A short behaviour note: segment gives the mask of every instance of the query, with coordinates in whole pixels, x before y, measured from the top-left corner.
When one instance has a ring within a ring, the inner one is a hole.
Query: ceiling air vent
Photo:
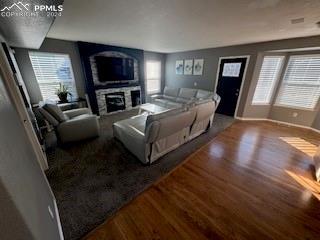
[[[296,24],[303,23],[304,22],[304,18],[297,18],[295,19],[291,19],[291,24]]]

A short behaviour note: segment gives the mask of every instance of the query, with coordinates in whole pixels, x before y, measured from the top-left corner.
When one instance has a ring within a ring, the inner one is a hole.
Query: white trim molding
[[[313,131],[317,133],[320,133],[320,130],[310,127],[298,124],[295,124],[282,121],[276,120],[265,118],[252,118],[238,117],[234,117],[237,119],[243,121],[266,121],[289,126],[301,128]]]
[[[243,55],[239,56],[227,56],[219,57],[218,67],[217,68],[216,79],[214,89],[215,94],[217,89],[219,78],[219,74],[220,70],[221,60],[226,59],[242,58],[246,58],[247,59],[246,64],[242,78],[241,87],[240,85],[239,95],[237,100],[236,109],[235,107],[234,117],[237,118],[238,109],[239,107],[240,101],[242,97],[242,94],[244,83],[246,79],[246,75],[250,59],[251,56],[249,55]]]

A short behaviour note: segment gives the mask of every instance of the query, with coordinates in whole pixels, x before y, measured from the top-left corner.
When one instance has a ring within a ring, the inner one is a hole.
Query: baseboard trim
[[[270,119],[264,118],[250,118],[240,117],[236,117],[236,119],[243,121],[266,121],[280,124],[290,126],[306,129],[313,131],[317,133],[320,133],[320,130],[310,127],[302,125],[290,123],[282,121]]]

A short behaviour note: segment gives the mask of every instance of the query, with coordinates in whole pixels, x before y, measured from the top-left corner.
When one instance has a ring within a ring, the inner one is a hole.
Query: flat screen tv
[[[108,82],[123,82],[123,81],[127,82],[133,80],[134,80],[134,63],[133,59],[128,58],[110,57],[100,56],[96,56],[95,58],[98,74],[99,82],[107,83]]]

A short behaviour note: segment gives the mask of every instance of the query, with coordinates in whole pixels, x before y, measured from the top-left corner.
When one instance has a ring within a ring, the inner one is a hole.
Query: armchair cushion
[[[80,115],[62,123],[61,123],[57,126],[57,130],[59,134],[60,139],[63,143],[67,142],[76,141],[88,138],[99,136],[99,129],[100,131],[99,123],[96,115],[84,114]]]
[[[77,108],[79,109],[75,109],[64,111],[63,113],[71,119],[80,115],[87,114],[91,114],[93,113],[89,110],[91,109],[85,108]]]
[[[39,111],[41,115],[42,115],[44,119],[48,121],[49,123],[55,127],[59,125],[59,123],[57,119],[55,118],[48,112],[44,109],[43,108],[39,108]]]
[[[48,112],[50,114],[59,122],[60,122],[60,123],[65,121],[69,119],[69,117],[63,113],[59,107],[57,105],[49,103],[45,103],[47,104],[44,104],[42,108]]]

